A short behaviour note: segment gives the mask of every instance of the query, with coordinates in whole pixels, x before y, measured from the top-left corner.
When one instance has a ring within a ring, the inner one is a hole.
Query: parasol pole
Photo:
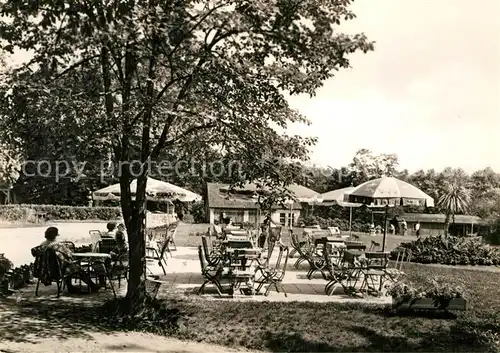
[[[353,236],[352,235],[352,206],[349,206],[350,211],[349,220],[349,237]]]
[[[383,241],[382,248],[382,252],[386,251],[385,250],[386,237],[387,229],[387,222],[388,210],[389,206],[387,204],[385,207],[384,225]]]

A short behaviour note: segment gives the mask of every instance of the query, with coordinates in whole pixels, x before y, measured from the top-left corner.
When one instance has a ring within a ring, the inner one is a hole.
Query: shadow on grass
[[[142,331],[185,339],[253,349],[264,349],[276,352],[403,352],[413,351],[422,352],[494,352],[498,351],[485,331],[498,332],[498,316],[481,317],[461,315],[454,321],[437,313],[421,313],[417,316],[407,316],[395,315],[391,309],[372,306],[288,302],[280,303],[191,300],[171,298],[163,302],[154,300],[150,308],[131,317],[120,314],[126,302],[122,300],[116,300],[101,304],[65,302],[60,300],[30,301],[17,303],[13,300],[0,302],[1,317],[0,342],[10,341],[35,343],[42,338],[91,338],[87,332],[109,333],[119,331]],[[122,347],[124,351],[140,347]]]
[[[142,331],[166,335],[168,333],[175,332],[180,315],[178,310],[165,308],[161,303],[156,302],[146,310],[132,316],[123,314],[125,305],[122,299],[114,300],[103,303],[77,303],[58,300],[33,300],[16,303],[15,300],[8,299],[0,301],[0,342],[9,341],[13,342],[36,343],[39,339],[54,338],[63,340],[71,338],[78,338],[87,339],[91,338],[88,332],[110,333],[120,331]]]
[[[498,347],[488,342],[458,323],[453,323],[450,327],[442,326],[426,332],[408,327],[398,334],[370,328],[363,324],[355,325],[336,325],[332,323],[331,330],[343,330],[342,339],[335,341],[307,339],[303,334],[280,332],[267,332],[263,338],[264,343],[262,348],[275,352],[447,352],[498,352]]]

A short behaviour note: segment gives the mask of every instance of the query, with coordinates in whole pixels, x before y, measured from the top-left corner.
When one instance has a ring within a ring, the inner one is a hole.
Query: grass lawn
[[[456,319],[437,315],[397,316],[388,309],[357,304],[308,303],[211,301],[199,299],[171,298],[168,302],[169,307],[180,309],[182,314],[179,338],[253,349],[299,352],[308,351],[320,352],[373,351],[406,352],[412,351],[429,352],[456,351],[461,352],[499,352],[500,345],[493,332],[500,332],[500,298],[497,294],[500,281],[500,273],[496,273],[452,268],[439,268],[413,263],[405,267],[409,280],[416,283],[438,276],[445,277],[448,282],[466,289],[470,307],[468,312],[458,314]],[[199,230],[190,232],[178,231],[176,243],[180,246],[198,246],[202,242],[198,236],[191,235]],[[390,251],[402,241],[409,241],[415,238],[388,235],[385,248]],[[369,246],[372,240],[382,241],[381,236],[357,235]],[[289,238],[286,234],[283,241],[289,244]],[[203,232],[208,227],[200,227]]]
[[[196,247],[201,245],[201,238],[196,234],[198,233],[205,234],[210,226],[209,224],[183,224],[178,227],[175,240],[177,246],[186,247]],[[409,236],[401,237],[403,236],[397,236],[387,235],[386,240],[386,250],[391,251],[400,243],[415,240],[415,237]],[[357,235],[361,241],[363,241],[369,248],[372,240],[382,244],[383,236],[379,235],[371,236],[365,233],[358,233],[354,232],[351,234]],[[284,244],[291,244],[289,231],[283,231],[282,237]],[[302,233],[304,229],[298,228],[294,228],[294,232]],[[158,230],[155,232],[164,232],[164,230]]]
[[[458,318],[454,320],[442,315],[424,316],[396,316],[389,309],[356,304],[309,303],[212,301],[197,299],[172,299],[167,305],[180,309],[183,314],[181,329],[177,336],[186,339],[256,349],[297,352],[310,351],[318,352],[373,351],[406,352],[412,351],[429,352],[451,351],[468,352],[497,352],[500,347],[498,340],[495,345],[495,335],[487,330],[500,331],[500,299],[497,294],[500,274],[476,271],[429,267],[412,263],[407,269],[411,281],[419,281],[422,277],[445,276],[452,283],[460,284],[467,289],[470,300],[470,311],[458,314]]]

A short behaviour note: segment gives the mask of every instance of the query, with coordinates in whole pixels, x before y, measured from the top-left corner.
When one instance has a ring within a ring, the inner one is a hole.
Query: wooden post
[[[349,225],[349,237],[353,236],[352,235],[352,206],[348,207],[350,208],[350,212]]]
[[[388,210],[388,206],[387,204],[385,208],[384,225],[383,241],[382,248],[382,252],[386,251],[385,250],[386,237],[387,229],[387,220]]]

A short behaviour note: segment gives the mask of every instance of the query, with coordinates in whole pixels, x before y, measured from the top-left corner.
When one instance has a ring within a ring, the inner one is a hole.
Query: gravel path
[[[50,303],[70,302],[76,305],[89,301],[101,302],[100,296],[80,297],[62,297],[58,299],[53,296],[43,296],[36,299],[21,300],[35,303],[35,310],[23,306],[13,297],[6,299],[0,299],[0,353],[63,352],[160,352],[185,353],[214,352],[218,353],[229,352],[250,352],[243,350],[238,350],[211,344],[183,341],[176,339],[147,333],[131,332],[117,332],[105,327],[97,327],[83,321],[77,322],[73,319],[47,318],[51,316],[45,310],[56,311],[58,306],[51,306]],[[39,306],[35,302],[39,300]]]
[[[212,352],[216,353],[231,352],[239,352],[225,347],[200,343],[186,342],[150,334],[134,333],[123,333],[107,334],[87,332],[87,336],[83,338],[53,339],[55,338],[40,339],[35,343],[30,343],[4,342],[0,343],[0,352],[9,353],[17,352],[21,353],[42,352],[115,352],[152,352],[187,353]]]

